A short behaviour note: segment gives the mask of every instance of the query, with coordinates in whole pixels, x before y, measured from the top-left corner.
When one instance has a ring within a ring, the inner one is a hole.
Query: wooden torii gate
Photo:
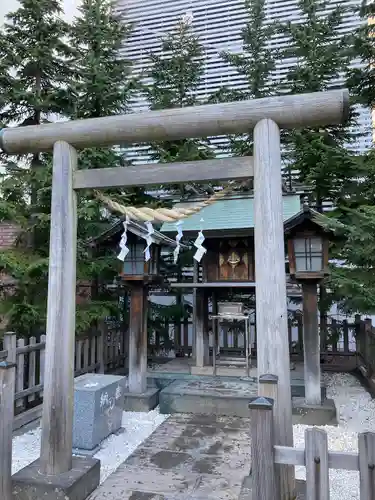
[[[280,129],[323,126],[343,123],[348,113],[348,93],[344,89],[310,94],[283,96],[229,103],[200,106],[24,127],[3,129],[0,136],[0,146],[6,153],[17,154],[53,151],[53,170],[47,324],[46,369],[42,423],[40,473],[47,476],[64,474],[72,470],[72,429],[73,423],[76,260],[77,209],[76,204],[76,191],[80,189],[222,180],[237,180],[254,176],[256,294],[258,369],[259,374],[273,373],[279,377],[279,391],[275,413],[279,445],[293,446],[291,395],[288,338],[285,264],[282,210],[282,183],[281,174]],[[254,158],[247,163],[239,159],[211,160],[181,164],[152,164],[121,168],[77,170],[77,149],[115,145],[245,133],[254,128]],[[281,482],[282,498],[293,498],[294,484],[293,467],[284,466]]]

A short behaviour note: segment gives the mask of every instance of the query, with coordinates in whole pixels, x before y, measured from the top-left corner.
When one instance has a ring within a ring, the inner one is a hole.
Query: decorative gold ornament
[[[233,251],[229,256],[227,261],[231,266],[233,269],[239,264],[241,260],[240,257],[237,252]]]

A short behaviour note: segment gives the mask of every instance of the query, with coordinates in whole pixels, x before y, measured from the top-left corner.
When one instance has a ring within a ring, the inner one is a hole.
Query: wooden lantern
[[[288,254],[290,275],[297,280],[320,280],[329,274],[329,261],[328,257],[329,249],[329,233],[324,230],[314,219],[315,212],[308,207],[304,207],[303,211],[285,223],[285,228],[288,245]]]
[[[159,277],[160,263],[160,245],[152,244],[150,248],[151,259],[147,262],[145,260],[145,252],[146,244],[145,240],[140,238],[129,231],[128,236],[127,247],[129,248],[129,252],[122,265],[122,270],[121,275],[124,280],[131,281],[154,281]]]

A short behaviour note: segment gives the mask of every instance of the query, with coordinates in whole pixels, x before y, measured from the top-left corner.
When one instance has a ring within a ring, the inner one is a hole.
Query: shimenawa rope
[[[177,207],[172,209],[159,207],[155,209],[148,207],[141,207],[125,206],[117,202],[97,191],[94,191],[96,197],[100,200],[112,211],[120,213],[132,220],[146,222],[174,222],[188,217],[200,211],[204,208],[227,196],[235,187],[235,183],[233,181],[221,191],[214,194],[206,200],[198,203],[190,207]]]

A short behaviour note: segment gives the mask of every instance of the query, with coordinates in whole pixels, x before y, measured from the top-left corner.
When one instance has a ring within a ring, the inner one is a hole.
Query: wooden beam
[[[44,392],[41,445],[41,473],[47,475],[56,475],[68,472],[72,466],[72,441],[74,390],[75,311],[76,301],[76,274],[77,216],[76,195],[73,189],[73,171],[78,163],[75,149],[65,142],[60,141],[55,144],[53,154],[53,164],[49,270],[47,316]]]
[[[144,142],[168,141],[194,137],[205,137],[245,133],[254,128],[257,122],[264,118],[272,119],[282,128],[295,128],[332,125],[342,123],[348,115],[349,103],[347,90],[332,90],[324,92],[270,97],[259,99],[154,111],[140,113],[54,123],[33,126],[2,129],[0,136],[0,146],[6,153],[33,153],[52,150],[54,143],[60,140],[66,141],[78,149],[92,147],[130,144]]]
[[[287,464],[297,466],[306,466],[306,456],[305,449],[294,448],[275,445],[274,448],[274,460],[276,464]],[[328,465],[330,469],[338,469],[354,471],[359,471],[359,457],[358,453],[350,452],[328,452]],[[360,439],[361,434],[359,436]]]
[[[292,408],[289,351],[288,336],[286,282],[284,244],[281,165],[280,136],[279,128],[273,120],[260,120],[254,130],[254,214],[255,226],[254,230],[255,252],[256,298],[257,361],[258,373],[263,374],[272,373],[278,377],[278,400],[274,410],[275,425],[278,429],[277,434],[280,438],[278,445],[293,446]],[[294,467],[286,467],[280,480],[280,499],[294,498]]]
[[[303,299],[303,338],[304,360],[305,400],[307,404],[316,405],[321,405],[321,380],[320,357],[320,343],[318,319],[318,306],[317,283],[305,281],[302,283]]]
[[[161,184],[174,184],[192,182],[222,181],[246,179],[252,177],[253,173],[252,165],[253,161],[251,157],[234,157],[236,158],[214,159],[176,163],[149,164],[124,167],[93,169],[77,170],[74,175],[74,189],[99,188],[121,187],[124,186],[142,186]]]
[[[220,282],[201,282],[171,283],[170,286],[171,289],[176,288],[195,288],[199,289],[206,288],[210,289],[211,288],[255,288],[256,284],[253,282],[232,282],[230,281],[226,282],[222,281]]]

